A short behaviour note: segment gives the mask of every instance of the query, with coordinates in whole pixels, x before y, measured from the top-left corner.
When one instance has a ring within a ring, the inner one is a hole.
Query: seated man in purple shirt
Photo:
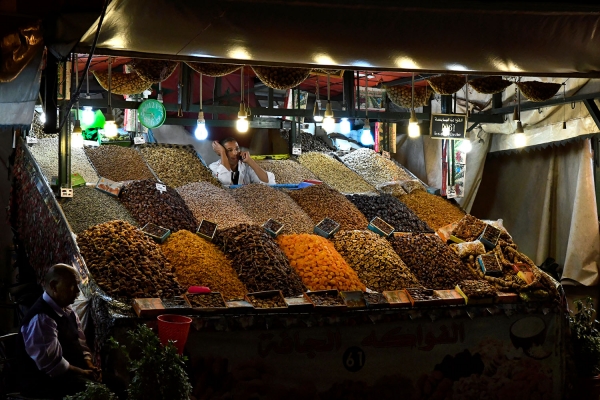
[[[78,272],[67,264],[56,264],[49,269],[44,279],[44,293],[31,308],[23,320],[18,341],[18,359],[21,393],[26,396],[61,399],[66,395],[73,394],[85,389],[85,380],[100,381],[100,372],[91,361],[91,355],[78,316],[70,306],[75,300],[80,292],[78,286],[80,279]]]

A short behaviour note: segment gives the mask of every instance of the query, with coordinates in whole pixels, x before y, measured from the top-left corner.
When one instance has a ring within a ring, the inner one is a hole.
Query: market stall
[[[475,219],[440,197],[428,193],[424,185],[398,166],[412,180],[396,181],[403,194],[377,193],[372,171],[357,169],[357,158],[346,166],[327,154],[313,156],[339,165],[325,176],[346,195],[324,184],[297,190],[253,186],[237,189],[219,188],[197,174],[196,183],[176,177],[184,185],[175,190],[159,181],[142,148],[127,148],[133,170],[118,169],[121,174],[150,172],[124,184],[117,198],[90,186],[77,188],[73,199],[57,201],[49,185],[50,177],[37,166],[43,159],[40,142],[30,147],[18,141],[12,206],[17,230],[23,237],[40,275],[55,262],[70,262],[81,271],[95,327],[95,348],[106,366],[114,361],[105,343],[110,336],[124,340],[125,331],[142,322],[152,325],[156,314],[174,312],[194,317],[186,348],[195,395],[214,399],[228,394],[239,399],[256,392],[273,399],[292,393],[343,399],[351,392],[361,396],[373,393],[387,399],[400,391],[420,399],[440,398],[442,393],[464,396],[474,390],[492,392],[510,380],[506,394],[519,390],[545,398],[560,398],[564,386],[563,307],[557,284],[537,268],[517,247],[500,224]],[[105,154],[118,148],[86,149],[80,163],[99,173],[98,163],[111,174],[115,166]],[[287,160],[283,170],[304,173],[306,168],[319,177],[321,164]],[[262,225],[270,218],[288,228],[275,240]],[[195,228],[209,217],[225,226],[210,235]],[[238,223],[226,227],[227,216],[217,211],[225,206],[239,207]],[[188,286],[209,286],[219,297],[185,294]],[[146,229],[149,222],[172,231],[167,238]],[[339,232],[319,224],[328,218],[342,227]],[[314,225],[323,226],[330,239],[311,233]],[[50,255],[42,243],[59,242]],[[387,238],[385,224],[399,232]],[[363,155],[383,165],[374,152]],[[536,376],[538,384],[516,376]],[[138,299],[158,299],[149,306]],[[523,279],[512,266],[520,264]],[[449,235],[458,243],[446,244]],[[169,158],[166,152],[153,158]],[[467,366],[457,372],[455,365]],[[88,209],[97,210],[91,218]]]

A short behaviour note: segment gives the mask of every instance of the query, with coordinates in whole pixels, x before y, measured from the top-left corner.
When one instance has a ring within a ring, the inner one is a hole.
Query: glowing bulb
[[[106,120],[104,127],[104,136],[108,137],[109,138],[114,138],[118,136],[117,126],[115,122],[115,121]]]
[[[81,122],[86,126],[89,126],[93,124],[95,119],[95,115],[93,111],[92,112],[92,107],[88,106],[84,106],[83,109]]]
[[[351,127],[350,123],[347,118],[342,118],[341,122],[340,123],[340,133],[346,135],[348,135],[351,131]]]
[[[411,116],[409,120],[408,133],[409,137],[413,138],[421,136],[420,135],[420,130],[418,122],[414,109],[412,109],[411,112]]]
[[[368,146],[373,145],[374,143],[373,136],[372,138],[369,121],[367,119],[363,128],[360,140],[363,145]]]
[[[314,107],[313,114],[313,118],[315,122],[321,122],[323,121],[323,117],[321,114],[320,116],[319,107],[318,101],[316,101]]]
[[[469,153],[472,149],[472,145],[470,141],[471,140],[463,140],[460,145],[459,144],[458,150],[463,152],[465,153]]]
[[[44,112],[43,111],[40,115],[40,121],[43,125],[46,121],[46,116]]]
[[[323,125],[322,126],[325,131],[329,133],[334,131],[335,127],[335,122],[334,118],[330,117],[326,117],[323,121]]]
[[[525,146],[526,144],[526,138],[524,133],[515,133],[514,136],[514,143],[516,148],[521,148]]]
[[[71,138],[71,146],[77,148],[82,148],[83,146],[84,141],[83,136],[81,133],[77,133],[73,132]]]
[[[245,107],[243,103],[240,103],[240,109],[238,113],[238,119],[236,123],[236,129],[241,133],[245,133],[247,132],[249,127],[249,123],[247,119],[248,115],[248,114]]]
[[[206,128],[206,125],[203,112],[199,112],[199,117],[197,121],[197,126],[195,130],[195,136],[197,140],[203,140],[207,139],[208,135],[208,132]]]

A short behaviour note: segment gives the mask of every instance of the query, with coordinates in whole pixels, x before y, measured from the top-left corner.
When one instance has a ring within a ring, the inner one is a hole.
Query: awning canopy
[[[194,0],[113,0],[108,7],[95,53],[137,56],[152,58],[191,59],[218,62],[241,62],[249,64],[345,67],[349,69],[394,70],[440,72],[450,71],[483,74],[506,74],[537,76],[600,76],[600,7],[577,5],[577,1],[565,4],[538,2],[512,3],[489,2],[411,3],[402,1],[362,0],[346,1],[208,0],[199,2]],[[82,38],[81,50],[91,47],[97,26],[96,21]]]

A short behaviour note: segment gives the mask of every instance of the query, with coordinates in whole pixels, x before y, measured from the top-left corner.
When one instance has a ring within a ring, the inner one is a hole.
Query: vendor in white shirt
[[[224,185],[231,185],[257,183],[275,184],[275,178],[273,173],[265,171],[251,158],[249,152],[245,151],[242,152],[237,142],[234,138],[229,137],[219,142],[213,141],[212,146],[214,151],[221,159],[208,165],[214,176]]]

